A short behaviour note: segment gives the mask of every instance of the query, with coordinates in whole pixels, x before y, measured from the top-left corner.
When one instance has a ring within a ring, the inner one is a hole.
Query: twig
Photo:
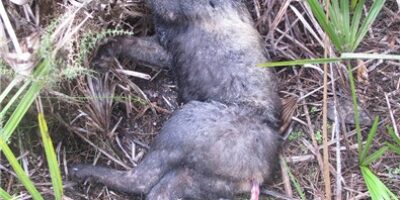
[[[117,164],[124,168],[128,170],[132,168],[128,166],[124,163],[119,160],[115,159],[114,156],[111,155],[104,150],[100,148],[80,133],[81,130],[73,128],[72,127],[73,132],[90,145],[92,146],[108,158]]]
[[[314,131],[312,127],[311,118],[309,114],[308,107],[304,98],[302,101],[304,113],[305,113],[307,124],[307,132],[310,137],[312,141],[313,148],[312,152],[316,155],[319,166],[322,172],[322,168],[323,164],[321,154],[319,153],[317,140],[316,140]],[[300,96],[304,96],[303,90],[301,89],[299,89],[300,93]],[[295,74],[298,75],[298,74],[297,70],[294,70]],[[298,81],[299,83],[301,82],[299,81]]]
[[[342,182],[341,157],[340,130],[340,126],[338,112],[337,108],[338,108],[337,104],[338,102],[336,92],[335,81],[331,81],[331,85],[333,94],[333,98],[334,104],[333,103],[334,109],[334,123],[332,129],[332,138],[335,137],[336,139],[336,191],[336,200],[341,200],[342,198]],[[334,78],[334,74],[332,65],[330,65],[330,72],[332,80]]]
[[[261,193],[265,195],[269,195],[274,197],[278,199],[289,200],[296,200],[296,199],[289,197],[286,196],[277,192],[270,190],[266,189],[262,189],[264,190],[261,190]]]
[[[393,112],[391,108],[391,106],[388,95],[389,94],[385,93],[386,102],[387,102],[388,109],[392,123],[393,123],[393,127],[394,131],[397,136],[398,137],[400,138],[398,131],[396,122],[394,117]]]
[[[287,196],[289,197],[293,197],[292,186],[291,188],[290,179],[288,173],[288,167],[286,163],[285,165],[286,159],[281,156],[280,157],[280,164],[282,171],[281,170],[283,185],[284,183],[284,188]]]
[[[111,155],[104,150],[100,148],[84,136],[79,132],[85,132],[84,130],[77,128],[72,127],[67,123],[59,116],[56,116],[56,117],[64,126],[77,135],[86,142],[90,145],[94,147],[96,149],[101,153],[114,162],[119,165],[126,169],[131,169],[131,168],[121,161],[114,158],[115,157]]]
[[[329,168],[330,163],[329,162],[328,136],[328,126],[327,117],[328,89],[328,65],[326,62],[323,67],[324,67],[323,84],[324,82],[323,97],[323,125],[322,129],[323,135],[323,173],[325,189],[325,197],[327,200],[331,200],[332,199],[331,188],[331,182]],[[329,43],[329,38],[325,34],[324,41],[324,57],[327,58],[329,51],[328,45]],[[326,1],[326,8],[325,6],[327,20],[329,18],[329,14],[330,0]]]

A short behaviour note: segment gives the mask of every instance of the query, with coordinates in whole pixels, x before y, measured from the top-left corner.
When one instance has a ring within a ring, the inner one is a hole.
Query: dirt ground
[[[146,66],[141,66],[120,58],[118,62],[111,62],[109,70],[101,74],[79,74],[70,79],[65,79],[47,87],[41,97],[45,105],[53,140],[59,157],[63,173],[66,196],[71,199],[145,199],[139,196],[134,197],[109,190],[103,186],[89,183],[77,184],[68,178],[68,166],[77,163],[92,163],[120,169],[129,169],[136,166],[147,152],[152,140],[157,134],[162,124],[179,105],[176,99],[176,89],[173,74],[167,71],[158,71]],[[317,64],[300,67],[287,67],[275,68],[280,79],[280,94],[286,105],[286,113],[292,113],[291,124],[282,149],[282,160],[287,161],[287,168],[280,162],[280,167],[275,173],[273,181],[263,186],[262,199],[298,199],[299,195],[287,175],[292,173],[305,193],[307,199],[324,199],[324,182],[321,169],[322,143],[322,134],[323,72]],[[75,66],[80,50],[80,44],[88,32],[98,32],[105,29],[122,29],[133,32],[137,36],[151,35],[153,31],[150,12],[146,8],[142,0],[92,1],[84,5],[81,1],[69,0],[33,0],[27,5],[34,11],[31,17],[27,17],[24,7],[8,2],[4,2],[18,37],[25,38],[35,33],[40,33],[56,19],[69,11],[80,8],[76,13],[75,24],[79,29],[61,51],[61,71]],[[271,59],[275,61],[323,57],[323,49],[306,26],[310,24],[320,38],[318,26],[308,13],[304,2],[291,0],[248,0],[248,6],[259,30],[265,41],[265,47]],[[379,132],[373,143],[374,149],[378,149],[384,142],[390,139],[385,126],[400,126],[400,65],[399,61],[369,60],[351,62],[357,81],[357,90],[361,107],[365,116],[362,127],[365,135],[374,116],[380,116]],[[332,190],[333,194],[339,193],[342,199],[370,199],[358,166],[357,144],[354,125],[344,120],[340,125],[340,156],[337,155],[336,137],[332,133],[333,121],[329,122],[329,145]],[[388,0],[357,52],[392,54],[400,54],[400,10],[398,1]],[[24,125],[11,143],[15,151],[19,153],[27,170],[41,191],[51,200],[50,181],[43,153],[33,124],[35,114],[26,116]],[[371,165],[374,172],[386,183],[389,188],[400,196],[400,156],[387,152],[381,159]],[[345,105],[352,98],[345,67],[341,65],[332,65],[332,73],[329,77],[335,88],[329,87],[328,92],[330,101],[336,95],[341,104]],[[19,184],[5,159],[0,157],[0,185],[11,193],[20,194],[22,199],[29,199],[23,187]],[[150,80],[134,77],[122,69],[145,74]],[[83,62],[84,67],[89,67],[90,57]],[[337,162],[342,172],[337,173]],[[341,189],[336,183],[341,180]],[[246,195],[237,199],[247,199]]]

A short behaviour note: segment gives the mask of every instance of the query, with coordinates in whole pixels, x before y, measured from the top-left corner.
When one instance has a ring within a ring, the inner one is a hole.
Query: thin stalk
[[[357,99],[355,83],[353,73],[350,65],[348,62],[347,67],[347,68],[350,84],[351,92],[353,104],[354,113],[355,123],[357,135],[357,141],[360,154],[359,152],[358,156],[359,154],[359,159],[361,159],[361,152],[363,151],[362,140],[361,130],[360,123],[360,117],[358,107],[358,103]]]
[[[17,79],[13,79],[8,85],[2,93],[1,92],[0,99],[0,104],[2,103],[5,98],[16,85],[18,84],[19,80]]]
[[[332,198],[330,172],[329,165],[330,167],[329,159],[328,138],[328,130],[327,113],[328,91],[328,65],[326,62],[323,67],[324,68],[323,81],[324,85],[323,94],[323,173],[325,189],[325,196],[327,200],[331,200]],[[327,58],[329,53],[329,49],[328,44],[329,42],[327,34],[325,37],[324,52],[324,58]],[[330,4],[330,0],[327,0],[326,6],[325,11],[326,9],[326,19],[329,19],[330,12],[329,11]]]
[[[0,119],[3,119],[6,114],[8,110],[16,101],[29,85],[30,83],[30,81],[26,81],[22,86],[17,92],[9,101],[6,105],[6,106],[1,109],[0,115]]]

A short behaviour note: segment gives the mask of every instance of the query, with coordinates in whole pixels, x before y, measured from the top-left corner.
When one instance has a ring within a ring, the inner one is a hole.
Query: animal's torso
[[[271,69],[257,67],[257,64],[266,63],[265,51],[261,37],[254,27],[248,12],[242,6],[220,3],[221,7],[208,5],[208,14],[203,16],[189,17],[182,22],[172,23],[156,18],[156,29],[160,42],[173,57],[172,67],[177,77],[180,100],[185,103],[194,100],[204,101],[213,100],[228,104],[249,105],[260,108],[255,113],[264,116],[262,118],[277,127],[279,123],[280,101],[276,93],[277,83],[275,76]]]

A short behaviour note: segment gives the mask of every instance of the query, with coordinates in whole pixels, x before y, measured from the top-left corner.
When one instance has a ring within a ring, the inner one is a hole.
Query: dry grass
[[[108,165],[122,169],[134,167],[144,155],[163,122],[173,110],[177,108],[175,87],[170,74],[156,71],[121,60],[113,63],[108,72],[103,75],[79,75],[71,79],[60,82],[58,86],[47,90],[44,95],[45,110],[54,117],[51,127],[54,141],[65,176],[68,164],[82,162]],[[288,168],[284,167],[276,173],[276,177],[265,192],[276,198],[300,198],[290,181],[288,173],[289,169],[297,179],[308,199],[324,199],[324,190],[322,140],[323,71],[319,66],[310,65],[302,67],[288,67],[277,69],[281,82],[281,96],[288,102],[285,113],[293,113],[293,122],[281,156],[288,162]],[[248,5],[256,22],[256,26],[265,39],[267,52],[273,61],[323,57],[324,34],[303,2],[291,0],[249,0]],[[389,138],[384,127],[388,125],[400,128],[400,63],[392,61],[366,60],[353,63],[357,77],[357,87],[361,107],[370,113],[382,117],[378,136],[374,143],[375,148]],[[63,45],[61,56],[63,60],[61,71],[74,67],[80,50],[78,45],[85,34],[90,31],[94,32],[107,28],[122,28],[132,31],[139,36],[152,34],[150,14],[141,1],[121,1],[103,4],[93,0],[76,13],[74,28],[80,26],[78,32]],[[354,127],[337,120],[328,122],[329,166],[333,195],[340,194],[342,199],[368,199],[365,186],[358,167],[357,154],[357,143]],[[26,6],[20,6],[7,2],[6,7],[19,39],[41,31],[41,27],[49,25],[53,19],[82,4],[78,1],[34,1],[30,7],[34,17],[25,17]],[[380,53],[400,53],[400,6],[396,0],[387,0],[384,8],[358,51]],[[43,192],[50,194],[49,186],[50,182],[43,158],[43,154],[37,144],[38,139],[32,134],[17,134],[12,143],[31,177]],[[393,154],[387,154],[371,167],[384,181],[388,186],[400,196],[400,157]],[[69,181],[65,182],[67,190],[66,196],[72,199],[126,199],[130,197],[110,191],[106,188],[89,184],[80,187]],[[350,97],[350,91],[344,66],[334,65],[328,76],[328,95],[331,102],[336,95],[336,102]],[[0,157],[0,185],[13,193],[21,194],[22,200],[28,196],[17,182],[6,161]],[[127,69],[144,73],[150,76],[152,80],[148,81],[130,76],[120,69]],[[34,133],[34,129],[24,126],[22,130]],[[340,135],[339,141],[332,127],[336,127]],[[87,58],[83,63],[87,68],[91,58]],[[364,132],[369,126],[363,126]],[[27,117],[27,124],[32,124]]]

